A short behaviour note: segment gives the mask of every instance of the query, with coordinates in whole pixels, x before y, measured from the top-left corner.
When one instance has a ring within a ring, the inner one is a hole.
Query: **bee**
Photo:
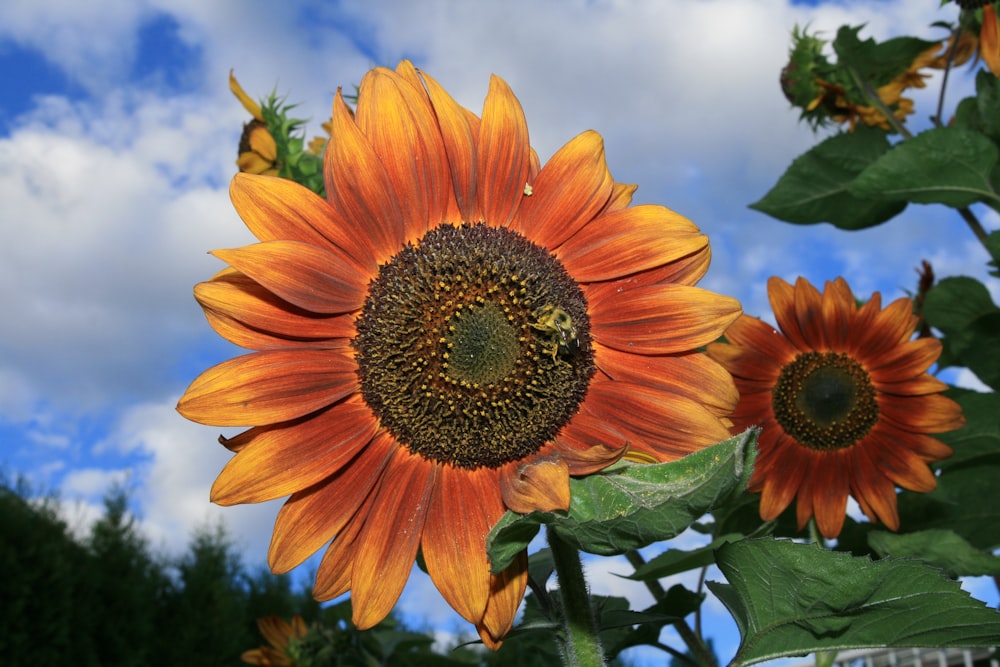
[[[570,358],[576,357],[580,351],[580,343],[577,330],[570,315],[563,309],[557,306],[547,305],[538,310],[536,316],[539,320],[531,325],[537,329],[548,333],[550,337],[547,343],[543,347],[543,351],[551,355],[554,362],[561,351]]]

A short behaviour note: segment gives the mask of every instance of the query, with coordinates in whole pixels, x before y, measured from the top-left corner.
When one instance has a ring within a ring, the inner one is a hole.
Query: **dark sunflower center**
[[[821,451],[831,451],[852,446],[866,435],[877,421],[879,413],[875,390],[868,373],[858,362],[847,354],[830,352],[807,352],[799,355],[782,369],[772,395],[772,402],[775,416],[783,430],[804,446]]]
[[[513,231],[477,224],[458,227],[445,225],[428,232],[416,245],[408,245],[382,267],[370,285],[368,296],[356,323],[358,333],[354,341],[363,398],[394,437],[413,453],[464,468],[496,467],[534,453],[557,434],[577,411],[595,371],[585,297],[577,284],[550,252]]]

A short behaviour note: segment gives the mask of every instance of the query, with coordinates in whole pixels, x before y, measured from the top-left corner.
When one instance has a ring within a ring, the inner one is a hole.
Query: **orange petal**
[[[775,276],[770,278],[767,283],[768,295],[776,321],[782,332],[796,349],[804,351],[813,349],[803,336],[796,317],[795,304],[795,289],[783,280]]]
[[[627,437],[632,447],[638,450],[656,453],[662,461],[676,460],[687,454],[730,437],[729,431],[718,418],[702,405],[685,397],[655,388],[628,382],[612,381],[599,381],[594,378],[580,411],[604,420]]]
[[[273,293],[242,274],[234,273],[195,285],[194,296],[206,311],[212,311],[218,315],[238,320],[247,327],[278,336],[296,339],[300,342],[305,339],[322,339],[351,338],[356,334],[353,315],[319,316],[298,308],[276,297]]]
[[[477,180],[476,141],[474,128],[470,123],[470,112],[461,106],[429,75],[421,73],[438,119],[451,173],[451,179],[461,220],[470,221],[476,220],[476,194]]]
[[[604,281],[623,277],[630,274],[660,267],[682,257],[698,252],[708,244],[708,239],[690,221],[662,206],[645,205],[624,209],[602,215],[567,239],[555,253],[575,279],[581,282]],[[533,201],[538,194],[537,189],[529,201]],[[528,202],[524,203],[522,211],[528,210]]]
[[[798,493],[808,467],[808,458],[801,455],[799,446],[790,438],[783,434],[773,435],[769,439],[766,430],[761,436],[759,446],[769,447],[775,450],[774,457],[775,465],[766,475],[760,474],[764,471],[758,466],[754,471],[751,481],[751,488],[762,486],[759,514],[764,521],[774,520],[787,508]]]
[[[356,123],[352,113],[343,100],[339,88],[334,99],[331,124],[331,137],[324,154],[324,173],[327,198],[331,206],[345,219],[352,221],[351,234],[357,238],[357,243],[365,243],[365,251],[378,264],[385,262],[403,247],[405,235],[405,215],[389,174],[369,140]]]
[[[616,462],[627,452],[628,446],[627,437],[612,426],[585,413],[577,413],[556,437],[553,450],[562,461],[566,463],[569,474],[575,476],[587,475],[602,470]]]
[[[528,560],[526,551],[522,551],[506,569],[492,576],[490,599],[481,623],[476,626],[480,636],[485,645],[492,650],[496,650],[501,646],[502,640],[511,629],[519,607],[524,597],[528,578]]]
[[[852,453],[851,485],[852,493],[869,519],[873,521],[879,520],[891,530],[895,531],[899,529],[899,522],[895,486],[872,460],[868,453],[868,447],[858,446]]]
[[[934,338],[918,338],[898,345],[875,358],[866,358],[864,365],[871,375],[874,381],[893,382],[899,382],[909,380],[919,376],[929,369],[938,359],[942,350],[942,345],[940,341]]]
[[[906,431],[915,431],[929,433],[939,433],[958,429],[966,424],[961,408],[955,401],[938,394],[910,396],[897,396],[890,394],[878,395],[877,400],[880,411],[880,418],[893,425]]]
[[[640,354],[669,354],[689,351],[716,340],[741,313],[741,306],[737,300],[701,288],[667,284],[643,286],[621,292],[611,299],[603,292],[598,299],[590,299],[591,331],[595,340],[608,347]]]
[[[794,301],[795,315],[798,325],[798,329],[801,333],[808,349],[823,351],[829,350],[829,346],[826,340],[825,323],[823,316],[822,296],[818,290],[804,278],[800,277],[796,281],[794,289]]]
[[[356,553],[356,546],[358,537],[371,516],[371,511],[377,493],[370,493],[361,507],[348,522],[342,531],[338,533],[325,552],[318,568],[312,593],[315,599],[321,601],[330,600],[347,592],[351,586],[351,575]]]
[[[418,90],[402,76],[386,68],[374,68],[362,79],[356,112],[356,125],[366,136],[385,169],[396,194],[396,200],[404,205],[404,240],[410,242],[418,240],[431,225],[437,225],[443,220],[452,188],[450,171],[441,134],[428,98],[422,89]]]
[[[212,486],[211,501],[221,505],[262,502],[303,490],[335,473],[352,459],[358,451],[370,442],[376,428],[376,422],[367,405],[359,400],[342,402],[327,410],[300,421],[295,421],[264,430],[227,463]]]
[[[816,524],[821,534],[828,539],[836,538],[841,531],[846,514],[846,506],[850,488],[849,472],[850,466],[850,453],[847,449],[827,454],[817,457],[816,463],[811,467],[809,475],[801,487],[801,494],[810,495],[812,508],[816,519]]]
[[[580,134],[557,151],[541,170],[532,183],[532,195],[524,199],[511,226],[537,244],[547,248],[558,246],[592,220],[604,209],[612,193],[614,182],[606,164],[602,137],[598,133],[591,130]],[[601,229],[606,229],[601,221]]]
[[[221,259],[291,304],[314,313],[329,314],[342,313],[358,309],[363,305],[367,292],[368,275],[354,271],[346,257],[339,250],[327,249],[297,241],[267,241],[237,249],[217,250],[210,253]]]
[[[248,142],[251,150],[260,156],[269,163],[273,164],[277,159],[277,146],[275,140],[269,132],[266,126],[256,126],[251,130]]]
[[[638,186],[634,184],[615,183],[612,192],[612,194],[605,208],[605,212],[608,213],[626,208],[630,205],[634,194]]]
[[[269,615],[259,618],[257,621],[258,628],[265,640],[273,647],[281,649],[286,646],[291,635],[292,629],[288,623],[276,615]]]
[[[269,568],[276,574],[287,572],[300,564],[343,529],[378,482],[392,453],[397,445],[386,433],[372,439],[356,458],[342,467],[330,477],[315,485],[291,496],[279,512],[276,519],[268,555]]]
[[[490,563],[486,553],[486,536],[505,511],[497,489],[498,482],[496,472],[486,468],[473,471],[444,466],[441,471],[424,530],[421,546],[428,573],[442,595],[461,616],[472,623],[478,623],[482,618],[489,599],[491,582]]]
[[[399,447],[389,464],[375,498],[370,515],[358,537],[351,577],[353,620],[358,629],[368,629],[382,621],[389,613],[401,594],[417,554],[432,493],[437,482],[440,466]]]
[[[240,85],[234,75],[234,71],[231,69],[229,75],[229,84],[231,92],[236,96],[243,106],[258,122],[264,122],[260,105],[251,98],[249,96]]]
[[[656,387],[685,396],[715,409],[722,416],[730,414],[740,399],[730,373],[720,364],[701,353],[664,356],[650,356],[624,352],[595,343],[595,361],[598,367],[613,379],[639,383]]]
[[[252,353],[227,360],[205,371],[194,380],[179,401],[177,408],[182,415],[195,422],[220,426],[254,426],[283,422],[300,417],[332,404],[358,390],[356,365],[349,350],[269,350]]]
[[[873,373],[873,383],[879,392],[905,396],[940,393],[948,389],[948,385],[930,374],[924,373],[914,378],[897,382],[882,381]]]
[[[917,492],[928,492],[936,489],[936,478],[924,459],[906,446],[906,442],[889,439],[886,430],[875,428],[866,437],[865,447],[882,474],[898,486]]]
[[[535,511],[543,511],[568,510],[570,500],[569,471],[567,463],[557,458],[544,458],[526,463],[516,463],[506,466],[501,473],[500,483],[504,505],[515,512],[525,514]]]
[[[826,282],[821,302],[823,328],[828,347],[832,350],[843,351],[852,335],[853,323],[857,310],[856,301],[848,285],[842,277],[838,277],[832,282]]]
[[[764,357],[773,360],[767,365],[780,367],[792,361],[800,352],[791,344],[787,338],[777,331],[767,323],[754,317],[743,315],[735,321],[725,332],[725,336],[732,344],[750,349]],[[744,375],[744,377],[757,378],[759,375]]]
[[[482,114],[477,155],[477,192],[479,213],[477,217],[493,227],[505,226],[509,224],[522,200],[529,173],[530,149],[527,124],[519,102],[505,81],[494,75],[491,79]]]
[[[982,9],[982,21],[980,35],[980,55],[991,71],[996,76],[1000,76],[1000,27],[995,8],[992,2],[987,2]]]
[[[891,303],[882,311],[863,318],[859,312],[858,320],[864,320],[866,327],[862,328],[859,321],[855,325],[856,334],[850,342],[852,353],[864,362],[872,362],[877,365],[879,359],[885,354],[893,351],[910,340],[918,322],[912,312],[913,304],[910,299],[902,298]]]
[[[356,231],[358,222],[347,223],[324,199],[305,187],[288,179],[237,173],[230,184],[230,197],[238,213],[251,232],[261,241],[294,240],[320,247],[332,244],[344,251],[358,271],[372,277],[377,269],[373,253],[367,246],[359,245],[366,237]]]
[[[271,175],[276,176],[278,171],[275,167],[273,160],[266,158],[254,151],[248,151],[241,153],[237,156],[236,164],[240,172],[255,175]]]

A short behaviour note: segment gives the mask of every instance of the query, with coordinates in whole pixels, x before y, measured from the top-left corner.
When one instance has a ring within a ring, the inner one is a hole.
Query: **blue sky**
[[[748,313],[767,316],[766,278],[804,276],[816,284],[843,274],[861,297],[879,289],[888,301],[915,285],[915,267],[928,258],[939,275],[982,274],[985,255],[957,216],[943,207],[911,206],[900,221],[860,233],[782,224],[748,209],[815,138],[788,106],[776,84],[795,24],[831,34],[843,23],[867,23],[866,34],[881,38],[906,33],[934,37],[930,22],[953,16],[930,1],[799,3],[786,0],[677,0],[667,3],[615,0],[466,3],[448,0],[315,2],[107,0],[89,2],[16,0],[0,4],[0,226],[0,295],[7,314],[0,327],[0,468],[60,493],[72,525],[84,529],[113,480],[127,483],[150,541],[167,552],[181,550],[195,528],[221,516],[253,565],[263,564],[277,503],[224,509],[208,504],[208,489],[229,454],[215,443],[218,430],[188,423],[173,411],[177,398],[197,372],[235,353],[208,328],[190,290],[220,267],[207,250],[252,242],[227,199],[244,112],[227,88],[230,67],[252,96],[286,93],[317,133],[337,86],[350,87],[371,66],[411,58],[475,112],[481,108],[490,72],[505,77],[525,107],[533,144],[543,159],[584,129],[602,132],[615,180],[639,184],[636,203],[662,203],[689,217],[711,237],[714,264],[702,286],[737,297]],[[414,577],[401,603],[404,611],[444,630],[466,631],[422,577]],[[644,592],[609,573],[629,571],[619,560],[589,561],[594,591],[632,595],[644,605]],[[735,649],[735,632],[718,602],[709,604],[709,619],[724,657]],[[969,76],[956,76],[948,94],[952,105],[970,90]],[[931,114],[934,81],[917,99],[918,116]],[[996,215],[981,212],[988,229],[998,228]]]

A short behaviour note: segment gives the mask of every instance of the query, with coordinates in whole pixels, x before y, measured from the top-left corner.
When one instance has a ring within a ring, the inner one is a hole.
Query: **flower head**
[[[244,125],[239,144],[239,154],[236,162],[240,171],[254,174],[273,175],[278,175],[277,159],[278,159],[276,141],[269,131],[260,105],[251,99],[237,81],[231,70],[229,77],[230,89],[244,107],[251,114],[252,119]]]
[[[795,499],[800,530],[813,515],[823,536],[836,537],[842,528],[848,495],[853,495],[870,521],[879,520],[892,530],[899,530],[895,486],[925,493],[934,489],[937,482],[927,463],[950,457],[951,449],[930,435],[959,428],[965,422],[957,403],[939,394],[948,386],[926,372],[941,354],[941,342],[932,338],[911,339],[918,321],[909,299],[899,299],[882,310],[879,292],[860,308],[843,278],[827,283],[822,294],[801,277],[793,287],[775,276],[768,281],[769,296],[781,333],[759,319],[743,315],[725,332],[729,342],[708,345],[708,354],[732,372],[742,398],[732,417],[735,429],[761,425],[758,460],[749,484],[750,490],[761,493],[760,512],[764,521],[776,518]]]
[[[452,606],[474,625],[487,646],[497,647],[511,626],[527,582],[525,553],[501,573],[491,573],[484,538],[504,512],[567,509],[570,477],[599,471],[631,451],[639,458],[669,461],[728,437],[726,417],[738,398],[729,374],[695,349],[718,337],[741,312],[737,301],[693,286],[708,268],[708,241],[689,220],[661,206],[629,206],[634,187],[615,183],[606,166],[601,136],[588,130],[567,143],[542,167],[530,146],[522,108],[504,80],[492,77],[481,118],[457,104],[435,80],[403,61],[395,71],[377,67],[363,77],[354,114],[337,91],[324,161],[325,199],[289,180],[238,173],[230,189],[235,208],[260,243],[213,253],[231,266],[194,290],[211,325],[228,340],[255,351],[208,369],[192,383],[177,406],[183,415],[200,423],[252,427],[224,443],[236,453],[213,485],[212,500],[225,505],[290,497],[278,515],[268,558],[273,571],[286,572],[327,544],[313,591],[320,600],[351,591],[354,623],[364,630],[383,619],[398,599],[419,548],[433,582]]]
[[[308,628],[302,617],[297,615],[293,616],[290,624],[276,615],[262,617],[257,620],[258,629],[269,645],[260,647],[243,652],[241,659],[244,663],[266,667],[294,667],[294,662],[289,651],[292,641],[296,639],[302,640],[308,634]]]

